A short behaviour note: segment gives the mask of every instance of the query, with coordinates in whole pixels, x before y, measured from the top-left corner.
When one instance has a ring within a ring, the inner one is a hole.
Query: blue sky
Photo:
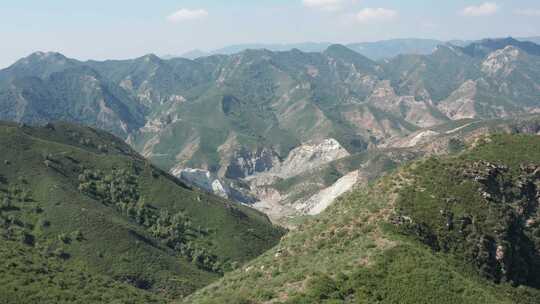
[[[94,0],[90,1],[68,0],[3,0],[0,4],[0,67],[5,67],[19,58],[38,50],[47,51],[57,51],[78,59],[132,58],[149,53],[164,54],[179,54],[192,49],[209,50],[232,44],[245,43],[287,43],[308,41],[346,43],[410,37],[443,39],[476,39],[488,37],[518,36],[540,36],[540,0],[495,0],[491,1],[439,0],[222,0]]]

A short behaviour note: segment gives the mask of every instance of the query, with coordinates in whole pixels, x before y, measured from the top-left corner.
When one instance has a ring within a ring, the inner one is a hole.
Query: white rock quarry
[[[206,170],[200,169],[187,168],[183,169],[174,169],[171,173],[175,176],[189,185],[194,186],[203,190],[214,194],[224,198],[229,198],[230,192],[226,186],[215,176],[210,172]]]
[[[294,202],[286,202],[288,197],[273,188],[273,184],[281,179],[292,177],[350,155],[337,140],[330,138],[318,141],[306,143],[292,150],[286,159],[281,162],[268,152],[263,153],[259,152],[253,159],[259,160],[247,166],[244,159],[243,166],[237,170],[251,168],[250,170],[243,170],[236,179],[249,186],[250,190],[237,187],[236,183],[228,182],[226,178],[221,178],[216,174],[203,169],[183,168],[179,166],[171,170],[172,174],[187,184],[218,196],[242,203],[248,203],[255,208],[267,214],[272,220],[277,221],[285,217],[303,214],[318,214],[331,205],[335,198],[350,190],[358,180],[358,172],[353,172],[341,178],[333,185],[308,198],[304,197]],[[262,158],[267,161],[261,162]],[[267,171],[262,170],[268,167]]]
[[[248,204],[253,204],[256,200],[251,195],[247,194],[245,190],[237,188],[223,180],[219,178],[214,174],[207,170],[202,169],[182,168],[177,167],[171,171],[171,174],[190,186],[198,188],[204,191],[221,197],[227,199],[241,203]]]
[[[283,218],[303,214],[316,214],[321,212],[333,203],[335,198],[351,189],[358,180],[358,173],[354,172],[345,176],[340,179],[332,186],[319,192],[311,197],[300,198],[299,200],[291,201],[287,194],[282,194],[277,190],[273,188],[273,184],[280,179],[293,177],[331,162],[351,155],[344,149],[336,139],[329,138],[321,141],[306,143],[292,150],[286,159],[269,171],[251,176],[246,179],[250,185],[252,194],[260,200],[252,206],[267,214],[273,220],[278,222]]]
[[[358,171],[354,171],[339,179],[331,186],[319,192],[313,196],[303,203],[296,206],[297,210],[304,214],[315,215],[319,214],[325,210],[339,197],[345,193],[349,191],[355,186],[358,181],[359,177]]]
[[[288,198],[272,187],[280,179],[292,177],[350,155],[337,140],[330,138],[322,140],[305,143],[290,151],[286,159],[281,162],[273,150],[263,149],[255,152],[243,151],[232,153],[232,146],[226,145],[220,147],[219,152],[231,156],[232,161],[227,168],[226,174],[213,173],[204,169],[185,168],[180,164],[171,170],[171,174],[175,176],[188,185],[240,203],[248,204],[265,213],[274,221],[278,221],[282,218],[306,213],[296,209],[295,201],[291,204],[284,201]],[[333,199],[351,187],[355,180],[349,176],[339,181],[333,191],[329,191],[317,197],[312,197],[308,204],[316,210],[322,210],[332,203]],[[229,145],[234,142],[234,136],[231,136]],[[232,179],[230,181],[226,178],[220,176],[227,176]]]

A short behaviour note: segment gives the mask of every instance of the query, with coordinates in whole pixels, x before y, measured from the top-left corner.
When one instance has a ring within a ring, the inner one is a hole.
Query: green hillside
[[[65,124],[50,124],[41,128],[2,123],[0,127],[0,241],[1,279],[0,303],[147,303],[154,299],[159,302],[185,295],[219,278],[223,272],[239,266],[276,244],[284,231],[272,226],[266,217],[258,212],[191,189],[150,164],[119,139],[102,131]]]
[[[289,233],[278,246],[236,271],[228,274],[221,280],[189,297],[184,303],[469,303],[538,303],[540,299],[538,278],[540,244],[538,198],[540,194],[540,138],[536,136],[516,135],[497,135],[476,142],[463,153],[450,157],[436,157],[412,163],[383,178],[366,189],[356,191],[342,198],[320,216],[306,222],[296,231]]]

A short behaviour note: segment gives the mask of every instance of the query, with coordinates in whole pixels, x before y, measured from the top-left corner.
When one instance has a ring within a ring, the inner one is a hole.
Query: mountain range
[[[344,45],[347,47],[371,59],[376,61],[384,59],[389,59],[396,56],[406,54],[415,54],[426,55],[432,53],[435,48],[439,45],[450,44],[460,46],[466,46],[474,41],[455,40],[445,41],[433,39],[403,38],[405,39],[394,39],[371,42],[351,43]],[[304,52],[321,52],[333,44],[326,42],[308,42],[304,43],[282,44],[243,44],[233,45],[207,52],[199,50],[193,50],[180,55],[181,56],[169,55],[161,56],[165,59],[169,59],[177,57],[192,59],[214,55],[230,55],[241,52],[248,49],[267,49],[273,51],[288,51],[294,49],[298,49]],[[521,41],[528,41],[536,43],[540,43],[540,37],[516,38]]]
[[[126,139],[138,151],[166,170],[181,167],[203,168],[227,178],[242,178],[268,169],[287,156],[292,149],[306,142],[334,138],[351,153],[360,152],[397,136],[404,136],[423,128],[454,120],[470,118],[497,118],[539,111],[538,94],[540,66],[537,44],[510,39],[486,40],[463,47],[442,45],[429,55],[403,55],[381,62],[375,62],[342,45],[332,45],[321,53],[305,53],[298,50],[275,52],[264,50],[249,50],[233,55],[218,55],[191,60],[181,58],[165,60],[151,54],[134,60],[80,62],[55,53],[35,53],[0,72],[0,119],[31,123],[63,120],[95,126],[112,132]]]
[[[0,302],[11,303],[331,303],[539,303],[540,201],[540,44],[506,37],[473,42],[401,41],[384,42],[386,52],[377,45],[310,44],[311,50],[287,49],[278,50],[237,48],[229,54],[215,54],[194,59],[178,58],[164,59],[151,54],[131,60],[80,61],[55,53],[37,52],[0,71],[0,122],[0,141],[0,270]],[[358,51],[363,48],[382,56],[376,61]]]

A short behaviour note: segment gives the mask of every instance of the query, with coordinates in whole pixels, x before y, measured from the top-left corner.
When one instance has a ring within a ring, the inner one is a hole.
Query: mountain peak
[[[354,54],[358,55],[360,54],[347,47],[341,44],[331,44],[324,52],[324,53],[329,55],[348,54]]]
[[[145,62],[154,63],[158,63],[162,60],[156,55],[151,53],[152,54],[147,54],[137,59]]]
[[[5,77],[5,79],[10,79],[24,77],[35,77],[44,78],[55,72],[61,71],[74,66],[77,66],[79,62],[73,59],[71,59],[57,52],[35,52],[19,60],[3,71],[11,73],[9,77]]]
[[[44,62],[54,64],[65,64],[67,63],[69,59],[67,57],[60,53],[56,52],[50,52],[37,51],[22,59],[17,62],[17,63],[28,64],[38,62]]]
[[[37,51],[28,56],[30,57],[41,58],[41,59],[58,58],[66,58],[64,55],[58,52],[50,51],[45,51],[47,52],[41,51]]]
[[[376,64],[375,62],[361,54],[343,45],[339,44],[335,44],[330,46],[325,50],[323,54],[331,58],[340,60],[354,64],[358,68],[365,70],[369,70],[374,71]]]

